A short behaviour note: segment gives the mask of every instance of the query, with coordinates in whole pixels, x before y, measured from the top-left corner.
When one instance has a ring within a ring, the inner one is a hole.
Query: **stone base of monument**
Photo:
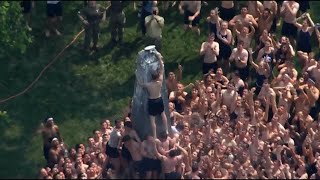
[[[141,139],[145,139],[146,135],[152,135],[152,131],[150,123],[150,118],[148,112],[148,93],[146,89],[142,87],[136,82],[135,82],[133,98],[132,110],[131,119],[133,123],[133,127],[137,132]],[[151,82],[151,76],[152,72],[157,71],[160,65],[156,56],[155,57],[156,53],[160,53],[156,50],[154,45],[145,48],[139,52],[136,61],[137,78],[139,78],[142,83]],[[164,72],[163,83],[161,93],[163,99],[165,112],[167,116],[168,125],[169,133],[171,128],[171,122],[169,117],[168,102],[168,95],[165,83],[165,74]],[[165,131],[165,128],[162,122],[161,116],[160,115],[156,117],[157,133],[158,136],[160,132]],[[165,63],[165,57],[164,60]]]

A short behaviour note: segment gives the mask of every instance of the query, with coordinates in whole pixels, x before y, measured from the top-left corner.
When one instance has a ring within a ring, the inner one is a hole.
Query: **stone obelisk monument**
[[[136,82],[135,82],[133,98],[132,111],[131,118],[133,123],[133,127],[137,132],[141,139],[145,139],[145,136],[148,134],[152,135],[152,131],[150,123],[150,118],[148,112],[148,93],[146,89],[142,87]],[[136,64],[137,76],[142,83],[151,82],[151,76],[152,72],[157,71],[160,66],[159,62],[156,56],[157,51],[154,46],[148,46],[138,53],[138,56],[136,60]],[[169,133],[171,128],[171,122],[169,117],[168,104],[168,93],[166,88],[165,79],[165,73],[164,73],[162,89],[161,90],[161,95],[163,99],[164,105],[164,109],[167,116]],[[166,131],[162,122],[161,115],[160,115],[156,117],[156,121],[157,133],[159,135],[160,131]],[[164,60],[165,62],[165,57]]]

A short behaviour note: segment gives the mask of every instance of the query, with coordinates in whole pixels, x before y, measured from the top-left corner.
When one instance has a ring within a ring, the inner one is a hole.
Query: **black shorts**
[[[281,33],[283,35],[287,37],[289,37],[296,38],[297,36],[297,27],[290,23],[283,22]]]
[[[120,155],[117,148],[110,147],[107,143],[106,148],[106,154],[111,158],[119,158]]]
[[[134,171],[139,173],[140,175],[143,174],[144,170],[143,169],[143,160],[139,160],[141,161],[133,161],[132,166]]]
[[[161,171],[161,161],[157,159],[144,158],[143,161],[143,169],[145,172],[152,171]]]
[[[161,98],[153,99],[148,99],[148,111],[149,115],[155,116],[158,115],[162,115],[160,114],[164,111],[164,107],[162,98],[160,97]]]
[[[57,17],[62,16],[62,5],[60,1],[59,3],[55,4],[48,4],[47,2],[47,16],[50,17]]]
[[[22,9],[23,7],[22,13],[26,14],[31,12],[32,7],[32,3],[31,0],[26,0],[22,1],[20,5],[21,5]]]
[[[211,68],[214,72],[215,74],[218,67],[218,65],[217,61],[213,63],[203,63],[203,68],[202,66],[203,74],[207,74],[210,70]]]
[[[177,172],[173,172],[169,173],[165,173],[164,175],[166,180],[167,179],[181,179],[181,174]]]
[[[44,156],[47,161],[49,160],[49,153],[51,146],[48,146],[44,145],[43,148],[43,152]]]
[[[192,16],[196,13],[193,13],[187,10],[185,10],[184,13],[184,23],[185,25],[189,25],[190,24],[189,17],[190,16]],[[195,17],[195,18],[191,23],[192,27],[198,26],[200,22],[200,13],[199,15]]]
[[[224,43],[220,41],[220,42],[218,41],[221,48],[220,49],[218,58],[219,60],[223,59],[225,60],[229,60],[230,55],[231,57],[232,51],[232,50],[230,46],[223,44]]]
[[[228,9],[221,7],[219,8],[220,12],[220,15],[221,19],[225,20],[226,21],[230,21],[235,15],[235,10],[234,6],[233,8]]]
[[[249,73],[249,67],[247,66],[243,68],[235,67],[236,68],[234,69],[239,71],[239,75],[242,80],[245,81],[246,81],[247,77],[248,79]]]
[[[131,154],[127,148],[123,145],[122,147],[121,154],[122,158],[126,159],[127,161],[131,161],[132,159],[132,158]]]

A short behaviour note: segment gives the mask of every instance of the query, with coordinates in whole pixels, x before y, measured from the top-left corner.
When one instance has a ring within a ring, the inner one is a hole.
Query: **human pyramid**
[[[46,118],[41,130],[44,140],[44,155],[48,164],[41,169],[39,178],[48,179],[111,179],[115,178],[168,179],[254,179],[258,178],[305,179],[320,179],[320,102],[319,98],[320,80],[320,64],[315,45],[310,42],[315,36],[320,46],[319,25],[314,23],[309,13],[307,1],[249,1],[239,8],[240,14],[236,15],[235,1],[221,1],[221,6],[217,8],[213,7],[206,19],[209,33],[208,39],[199,46],[199,55],[203,60],[202,68],[203,78],[185,86],[182,82],[183,67],[179,64],[177,73],[169,72],[165,82],[168,93],[169,104],[164,105],[160,91],[162,84],[166,57],[158,57],[160,68],[158,72],[153,74],[151,82],[137,82],[149,92],[149,113],[151,121],[152,131],[144,137],[139,137],[133,126],[134,120],[131,116],[131,101],[123,119],[116,120],[113,127],[109,120],[104,120],[99,129],[93,131],[86,144],[79,144],[68,149],[65,145],[53,118]],[[210,6],[210,2],[192,1],[180,1],[179,10],[184,16],[184,28],[200,35],[199,25],[201,6]],[[147,37],[154,28],[149,27],[146,9],[158,11],[156,1],[145,1],[142,6],[142,15]],[[172,128],[160,132],[156,136],[154,118],[160,114],[165,125]],[[156,49],[161,47],[160,39],[151,36],[152,43],[156,42]],[[169,108],[169,119],[164,114],[165,105]],[[152,16],[151,20],[160,23],[161,18]],[[281,36],[277,38],[276,32],[280,32]],[[282,28],[278,25],[282,20]]]

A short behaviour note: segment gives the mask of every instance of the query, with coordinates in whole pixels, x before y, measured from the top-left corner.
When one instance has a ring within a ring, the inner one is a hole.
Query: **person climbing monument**
[[[150,118],[151,122],[151,126],[153,133],[154,138],[158,138],[156,136],[156,127],[155,118],[157,115],[161,115],[163,123],[166,129],[166,133],[168,134],[168,132],[167,119],[165,114],[163,100],[161,96],[161,90],[163,82],[163,77],[164,67],[163,58],[160,53],[157,53],[156,56],[159,62],[160,66],[158,73],[157,71],[156,71],[152,73],[152,79],[151,81],[146,83],[142,83],[139,79],[138,75],[136,70],[136,76],[138,84],[143,87],[147,89],[149,95],[148,102],[148,111]]]

